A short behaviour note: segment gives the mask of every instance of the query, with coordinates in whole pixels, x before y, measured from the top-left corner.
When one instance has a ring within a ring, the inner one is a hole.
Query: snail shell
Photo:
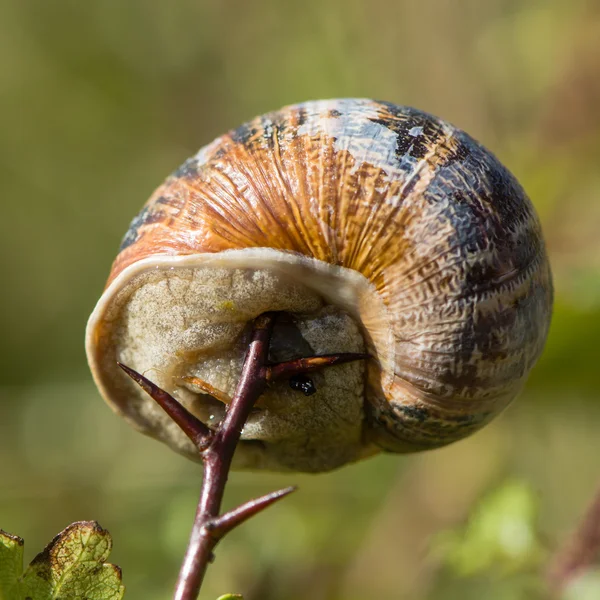
[[[374,360],[331,367],[315,375],[316,393],[308,398],[281,381],[267,389],[244,428],[236,459],[237,466],[312,471],[327,470],[382,450],[404,452],[435,448],[465,437],[489,422],[516,396],[543,348],[550,320],[552,300],[551,276],[539,223],[531,203],[516,180],[491,153],[459,129],[419,110],[366,99],[346,99],[300,103],[262,116],[226,134],[200,150],[159,187],[130,226],[111,271],[107,286],[90,318],[87,331],[87,354],[96,383],[107,402],[134,426],[194,459],[197,451],[172,421],[115,366],[118,360],[145,374],[211,426],[224,415],[224,405],[192,382],[201,377],[226,397],[232,395],[241,369],[249,321],[264,311],[284,311],[273,332],[272,359],[281,360],[314,354],[368,350]]]

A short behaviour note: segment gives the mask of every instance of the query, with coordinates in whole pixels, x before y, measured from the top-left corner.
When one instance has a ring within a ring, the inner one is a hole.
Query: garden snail
[[[271,351],[281,360],[313,354],[368,351],[372,360],[333,367],[313,375],[317,392],[308,397],[281,381],[265,391],[244,429],[236,457],[236,466],[313,471],[328,470],[379,451],[407,452],[442,446],[471,434],[492,419],[514,398],[541,352],[548,331],[552,302],[551,274],[537,215],[519,184],[492,154],[455,126],[414,109],[366,99],[345,99],[302,103],[257,118],[206,145],[161,185],[130,225],[104,291],[87,325],[87,354],[96,383],[107,402],[137,428],[195,459],[198,453],[177,426],[117,368],[117,359],[149,377],[209,425],[223,417],[225,405],[193,381],[203,380],[225,399],[233,393],[241,369],[249,321],[266,310],[284,313],[275,327]]]

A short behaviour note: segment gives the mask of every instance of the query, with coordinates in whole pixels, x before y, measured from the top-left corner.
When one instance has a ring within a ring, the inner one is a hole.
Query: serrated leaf
[[[0,600],[121,600],[124,593],[124,587],[121,582],[121,573],[119,568],[106,562],[112,547],[112,540],[109,533],[94,522],[77,522],[70,525],[52,540],[44,550],[37,555],[22,575],[23,540],[7,534],[0,535]]]
[[[19,580],[22,574],[23,564],[23,547],[24,543],[22,539],[0,530],[0,600],[21,600],[20,591]]]

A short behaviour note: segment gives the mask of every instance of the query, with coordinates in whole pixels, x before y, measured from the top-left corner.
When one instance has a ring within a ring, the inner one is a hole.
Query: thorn
[[[117,365],[163,408],[163,409],[192,441],[201,453],[208,447],[213,436],[212,432],[205,424],[192,414],[174,398],[168,393],[157,386],[145,377],[134,370],[117,361]]]
[[[370,355],[362,353],[341,353],[339,354],[334,354],[301,358],[272,365],[266,367],[266,377],[267,381],[272,381],[283,378],[288,378],[296,375],[310,372],[327,367],[359,360],[370,358]]]
[[[207,382],[199,378],[191,376],[185,376],[183,377],[179,377],[178,379],[184,382],[195,386],[199,388],[207,394],[213,397],[219,401],[225,404],[231,404],[232,399],[229,395],[214,387]]]
[[[232,510],[211,519],[205,524],[205,528],[209,531],[211,536],[217,541],[236,527],[284,497],[297,490],[296,486],[291,486],[249,501]]]

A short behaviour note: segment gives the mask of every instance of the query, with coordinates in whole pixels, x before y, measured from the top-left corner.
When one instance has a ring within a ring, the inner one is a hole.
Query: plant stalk
[[[345,353],[296,359],[276,364],[268,364],[269,345],[275,318],[275,313],[265,313],[255,319],[239,382],[224,419],[215,431],[211,430],[169,394],[132,369],[120,363],[120,367],[162,407],[196,446],[203,462],[204,472],[200,497],[188,545],[176,584],[174,600],[196,600],[198,596],[208,565],[212,561],[214,548],[220,539],[233,528],[295,490],[289,487],[250,501],[220,516],[219,512],[234,453],[244,425],[255,403],[269,382],[311,372],[325,367],[368,358],[367,354]],[[204,387],[209,384],[201,382]]]

